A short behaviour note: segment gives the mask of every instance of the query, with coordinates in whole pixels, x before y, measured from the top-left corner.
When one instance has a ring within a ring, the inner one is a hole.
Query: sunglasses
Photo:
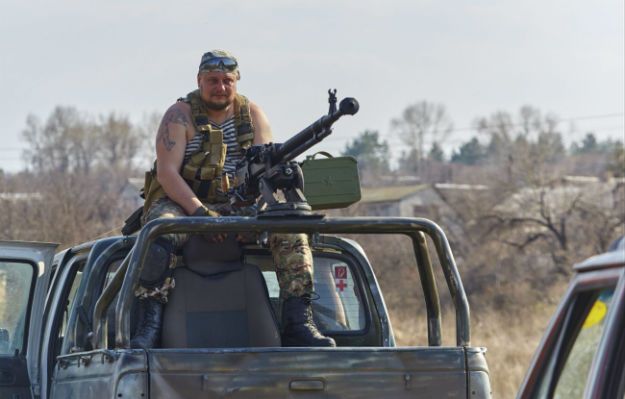
[[[201,61],[199,71],[210,71],[219,70],[229,72],[234,72],[238,66],[237,61],[231,58],[227,57],[212,57]]]

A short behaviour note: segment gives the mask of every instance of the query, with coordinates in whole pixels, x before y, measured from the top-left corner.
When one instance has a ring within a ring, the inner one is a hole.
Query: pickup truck
[[[575,265],[573,278],[550,323],[536,352],[518,395],[517,399],[544,398],[568,399],[574,398],[625,399],[625,236],[613,243],[606,253],[595,256]]]
[[[0,399],[119,398],[461,398],[491,398],[489,375],[484,348],[471,346],[468,300],[446,236],[434,222],[419,218],[402,218],[260,217],[190,217],[151,221],[137,235],[106,238],[78,245],[56,253],[56,244],[0,241]],[[313,303],[316,321],[322,332],[336,339],[337,348],[289,348],[280,346],[279,292],[273,262],[265,241],[268,232],[301,232],[309,234],[314,257],[315,289],[319,298]],[[409,237],[415,254],[413,267],[418,269],[427,315],[422,326],[428,330],[428,344],[416,347],[397,347],[383,296],[366,253],[356,241],[344,237],[351,234],[391,234]],[[178,255],[174,275],[176,286],[165,309],[160,347],[148,350],[130,349],[129,342],[139,315],[134,292],[149,244],[162,234],[185,231],[193,237]],[[451,346],[442,346],[440,298],[427,243],[438,258],[455,311],[457,341]],[[242,246],[231,240],[213,245],[202,238],[205,234],[247,232],[257,239]],[[621,276],[617,294],[623,296],[622,268],[612,271],[612,278]]]

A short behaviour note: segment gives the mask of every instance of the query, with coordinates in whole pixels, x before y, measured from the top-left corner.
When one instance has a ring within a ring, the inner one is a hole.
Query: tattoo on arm
[[[186,128],[188,126],[189,122],[187,115],[179,109],[175,107],[168,110],[165,114],[159,128],[157,136],[157,141],[162,141],[165,148],[169,151],[175,146],[176,142],[171,139],[169,129],[169,124],[178,124],[182,125]]]

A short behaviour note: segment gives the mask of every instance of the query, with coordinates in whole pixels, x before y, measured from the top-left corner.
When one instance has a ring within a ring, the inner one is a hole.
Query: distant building
[[[27,201],[38,200],[42,199],[42,195],[37,192],[25,192],[27,193],[19,192],[0,192],[0,200],[4,200],[14,202]]]
[[[424,217],[444,205],[444,201],[432,186],[427,184],[415,184],[417,185],[370,187],[362,187],[362,198],[359,204],[358,213],[371,216],[391,216],[414,217]]]
[[[458,243],[464,240],[463,219],[463,199],[478,194],[485,194],[487,187],[480,185],[452,184],[448,183],[436,183],[434,184],[424,184],[378,187],[362,187],[362,200],[357,204],[352,212],[360,215],[375,216],[423,217],[432,220],[443,228],[451,240]]]
[[[612,178],[604,181],[596,177],[580,176],[565,176],[542,187],[526,187],[518,191],[495,207],[495,211],[527,217],[532,217],[538,215],[543,211],[553,209],[563,210],[571,208],[575,202],[583,202],[594,207],[605,209],[621,209],[625,212],[622,208],[625,183],[625,178]]]
[[[456,214],[453,204],[457,198],[475,192],[483,192],[488,187],[480,185],[452,184],[448,183],[437,183],[433,184],[424,184],[378,187],[362,187],[362,198],[359,204],[359,213],[374,216],[430,217]]]

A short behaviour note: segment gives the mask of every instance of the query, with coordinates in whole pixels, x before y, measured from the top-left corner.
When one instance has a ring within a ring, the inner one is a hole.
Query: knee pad
[[[152,243],[148,249],[142,272],[140,278],[140,283],[143,287],[148,288],[157,287],[162,285],[166,278],[170,276],[173,270],[170,267],[173,255],[174,248],[170,241],[162,237],[159,237]]]

